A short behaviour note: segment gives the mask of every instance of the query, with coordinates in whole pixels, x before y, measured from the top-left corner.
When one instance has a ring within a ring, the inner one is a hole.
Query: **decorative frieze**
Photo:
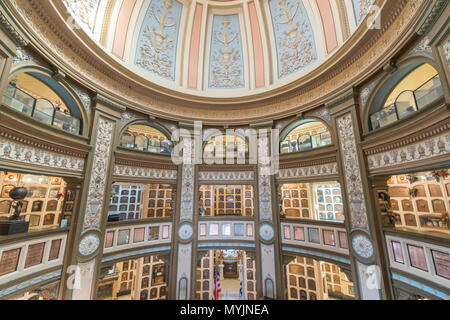
[[[355,135],[351,112],[337,118],[337,127],[341,152],[342,161],[342,165],[344,169],[345,185],[349,203],[349,208],[351,219],[351,224],[352,228],[361,228],[368,229],[368,224],[367,211],[364,194],[361,172]]]
[[[243,181],[254,180],[254,172],[252,171],[239,171],[221,172],[201,171],[203,172],[199,172],[199,180],[212,181]]]
[[[38,165],[58,169],[65,169],[78,172],[82,172],[84,169],[85,161],[83,158],[65,154],[58,153],[53,151],[46,150],[2,137],[0,137],[0,159],[14,161],[21,163],[21,165],[26,164]]]
[[[138,178],[151,178],[158,179],[177,180],[177,170],[160,169],[154,168],[132,167],[124,165],[120,165],[116,164],[113,171],[115,176],[124,176]]]
[[[337,163],[329,163],[327,164],[295,168],[280,169],[277,175],[277,179],[286,179],[293,178],[291,179],[304,178],[308,178],[317,176],[332,175],[338,174],[338,167]]]
[[[86,207],[86,213],[84,218],[83,229],[100,228],[101,216],[102,210],[104,203],[104,195],[106,188],[106,183],[108,171],[108,166],[111,155],[112,142],[115,126],[115,122],[106,118],[100,117],[97,128],[97,135],[95,145],[94,153],[91,176],[89,181],[88,196]]]
[[[390,167],[421,160],[430,159],[450,153],[450,133],[446,132],[419,142],[403,146],[383,152],[372,154],[367,157],[368,161],[369,170]]]

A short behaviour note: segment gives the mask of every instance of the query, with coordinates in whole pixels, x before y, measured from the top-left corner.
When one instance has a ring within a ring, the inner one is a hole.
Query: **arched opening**
[[[326,125],[321,122],[316,120],[309,119],[307,120],[302,120],[291,125],[285,132],[281,139],[280,150],[281,153],[289,153],[305,151],[316,148],[327,146],[332,144],[331,135]]]
[[[369,126],[372,131],[389,125],[399,120],[403,119],[428,106],[443,96],[442,88],[438,73],[434,67],[427,63],[419,64],[415,63],[406,66],[395,73],[380,89],[374,98],[370,112]]]
[[[170,155],[173,148],[173,144],[168,134],[161,128],[153,124],[137,123],[129,126],[122,134],[120,141],[120,147],[155,153]]]
[[[36,72],[24,72],[13,76],[6,89],[3,98],[4,104],[39,121],[56,127],[72,134],[80,134],[82,127],[82,117],[78,105],[74,99],[61,84],[46,75]]]

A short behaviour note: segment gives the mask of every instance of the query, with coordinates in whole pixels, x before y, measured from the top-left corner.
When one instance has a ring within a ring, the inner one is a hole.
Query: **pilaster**
[[[377,232],[378,222],[374,205],[374,200],[369,187],[368,172],[363,154],[359,144],[361,140],[361,131],[360,117],[358,113],[357,98],[354,89],[350,89],[328,105],[332,118],[333,128],[338,139],[338,145],[339,173],[342,186],[346,217],[345,223],[349,239],[353,278],[355,283],[357,299],[368,300],[378,300],[390,298],[390,291],[383,279],[386,275],[386,268],[384,260],[384,255],[381,245],[381,233]]]
[[[257,299],[264,296],[276,299],[282,299],[284,295],[282,276],[280,226],[280,222],[276,207],[277,202],[276,195],[275,176],[278,165],[278,140],[276,145],[272,144],[271,136],[273,125],[273,121],[267,121],[269,122],[249,124],[253,129],[257,130],[258,159],[257,172],[257,197],[258,209],[255,214],[256,250],[256,263],[258,267],[257,274],[260,281],[257,282]]]
[[[7,10],[5,8],[3,3],[0,3],[0,97],[3,97],[4,91],[8,83],[8,77],[10,73],[11,68],[13,59],[16,51],[18,47],[27,45],[28,41],[17,25],[14,21],[9,15]]]
[[[73,248],[69,262],[64,272],[70,274],[67,283],[66,295],[73,300],[85,300],[94,299],[97,279],[102,256],[105,230],[106,226],[108,205],[111,191],[112,176],[114,161],[114,149],[115,141],[118,137],[119,124],[121,112],[126,109],[109,97],[97,94],[93,120],[91,124],[91,140],[92,150],[88,158],[81,194],[78,216],[75,223],[72,227],[74,231],[74,235],[70,244]]]
[[[178,205],[174,224],[174,235],[170,276],[171,282],[169,290],[169,299],[184,300],[195,299],[195,290],[193,290],[195,283],[195,270],[197,255],[196,245],[197,241],[195,230],[197,229],[198,215],[198,204],[195,200],[198,196],[198,171],[196,157],[196,148],[201,148],[201,144],[198,143],[198,139],[201,138],[201,127],[194,127],[194,123],[188,123],[180,122],[179,142],[183,147],[183,160],[179,165],[179,184],[177,196],[177,201]]]

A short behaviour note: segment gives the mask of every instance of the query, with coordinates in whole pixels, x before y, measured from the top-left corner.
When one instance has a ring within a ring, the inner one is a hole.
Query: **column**
[[[74,248],[68,264],[63,272],[66,273],[67,280],[62,285],[66,286],[66,295],[74,300],[87,300],[95,298],[96,284],[100,270],[99,266],[101,262],[106,224],[106,219],[111,189],[114,160],[114,147],[117,143],[120,117],[125,108],[111,99],[98,94],[95,99],[96,104],[91,129],[92,134],[90,143],[92,148],[87,161],[85,177],[81,192],[81,200],[76,224],[72,226],[74,234],[72,243],[67,244]]]
[[[381,232],[369,187],[366,164],[362,151],[358,145],[361,140],[361,133],[356,94],[351,89],[329,104],[332,117],[333,126],[337,140],[340,182],[343,188],[343,194],[345,201],[345,208],[346,218],[345,223],[349,240],[350,259],[352,264],[353,277],[355,284],[357,299],[368,300],[377,300],[390,298],[390,290],[382,279],[386,269],[384,261],[384,255],[380,244],[383,240],[381,236]]]
[[[195,299],[195,290],[196,252],[196,239],[194,230],[197,230],[198,212],[198,201],[196,201],[198,194],[196,158],[195,156],[197,148],[201,148],[201,143],[195,143],[194,140],[201,138],[201,127],[194,128],[194,123],[179,122],[179,144],[174,148],[174,152],[177,156],[182,148],[183,162],[179,164],[178,177],[178,181],[177,208],[174,231],[171,270],[171,281],[169,293],[169,299],[184,300]]]
[[[6,12],[5,8],[4,8],[0,2],[0,98],[3,97],[4,91],[7,86],[11,67],[17,48],[28,44],[28,40],[15,23]]]
[[[257,169],[258,176],[257,178],[258,210],[255,214],[256,254],[257,272],[259,280],[257,283],[257,289],[258,299],[264,296],[276,299],[282,299],[284,295],[282,285],[280,234],[280,223],[276,208],[276,192],[274,176],[275,172],[271,168],[271,164],[277,163],[274,167],[278,168],[278,140],[274,146],[271,139],[271,130],[273,126],[273,121],[251,124],[251,127],[257,131],[258,160]]]

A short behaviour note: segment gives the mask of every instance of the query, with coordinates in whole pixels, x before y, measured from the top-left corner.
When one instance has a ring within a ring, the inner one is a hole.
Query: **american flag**
[[[217,268],[214,273],[214,285],[213,300],[218,300],[219,296],[219,295],[221,292],[220,276],[218,270],[217,272]]]

